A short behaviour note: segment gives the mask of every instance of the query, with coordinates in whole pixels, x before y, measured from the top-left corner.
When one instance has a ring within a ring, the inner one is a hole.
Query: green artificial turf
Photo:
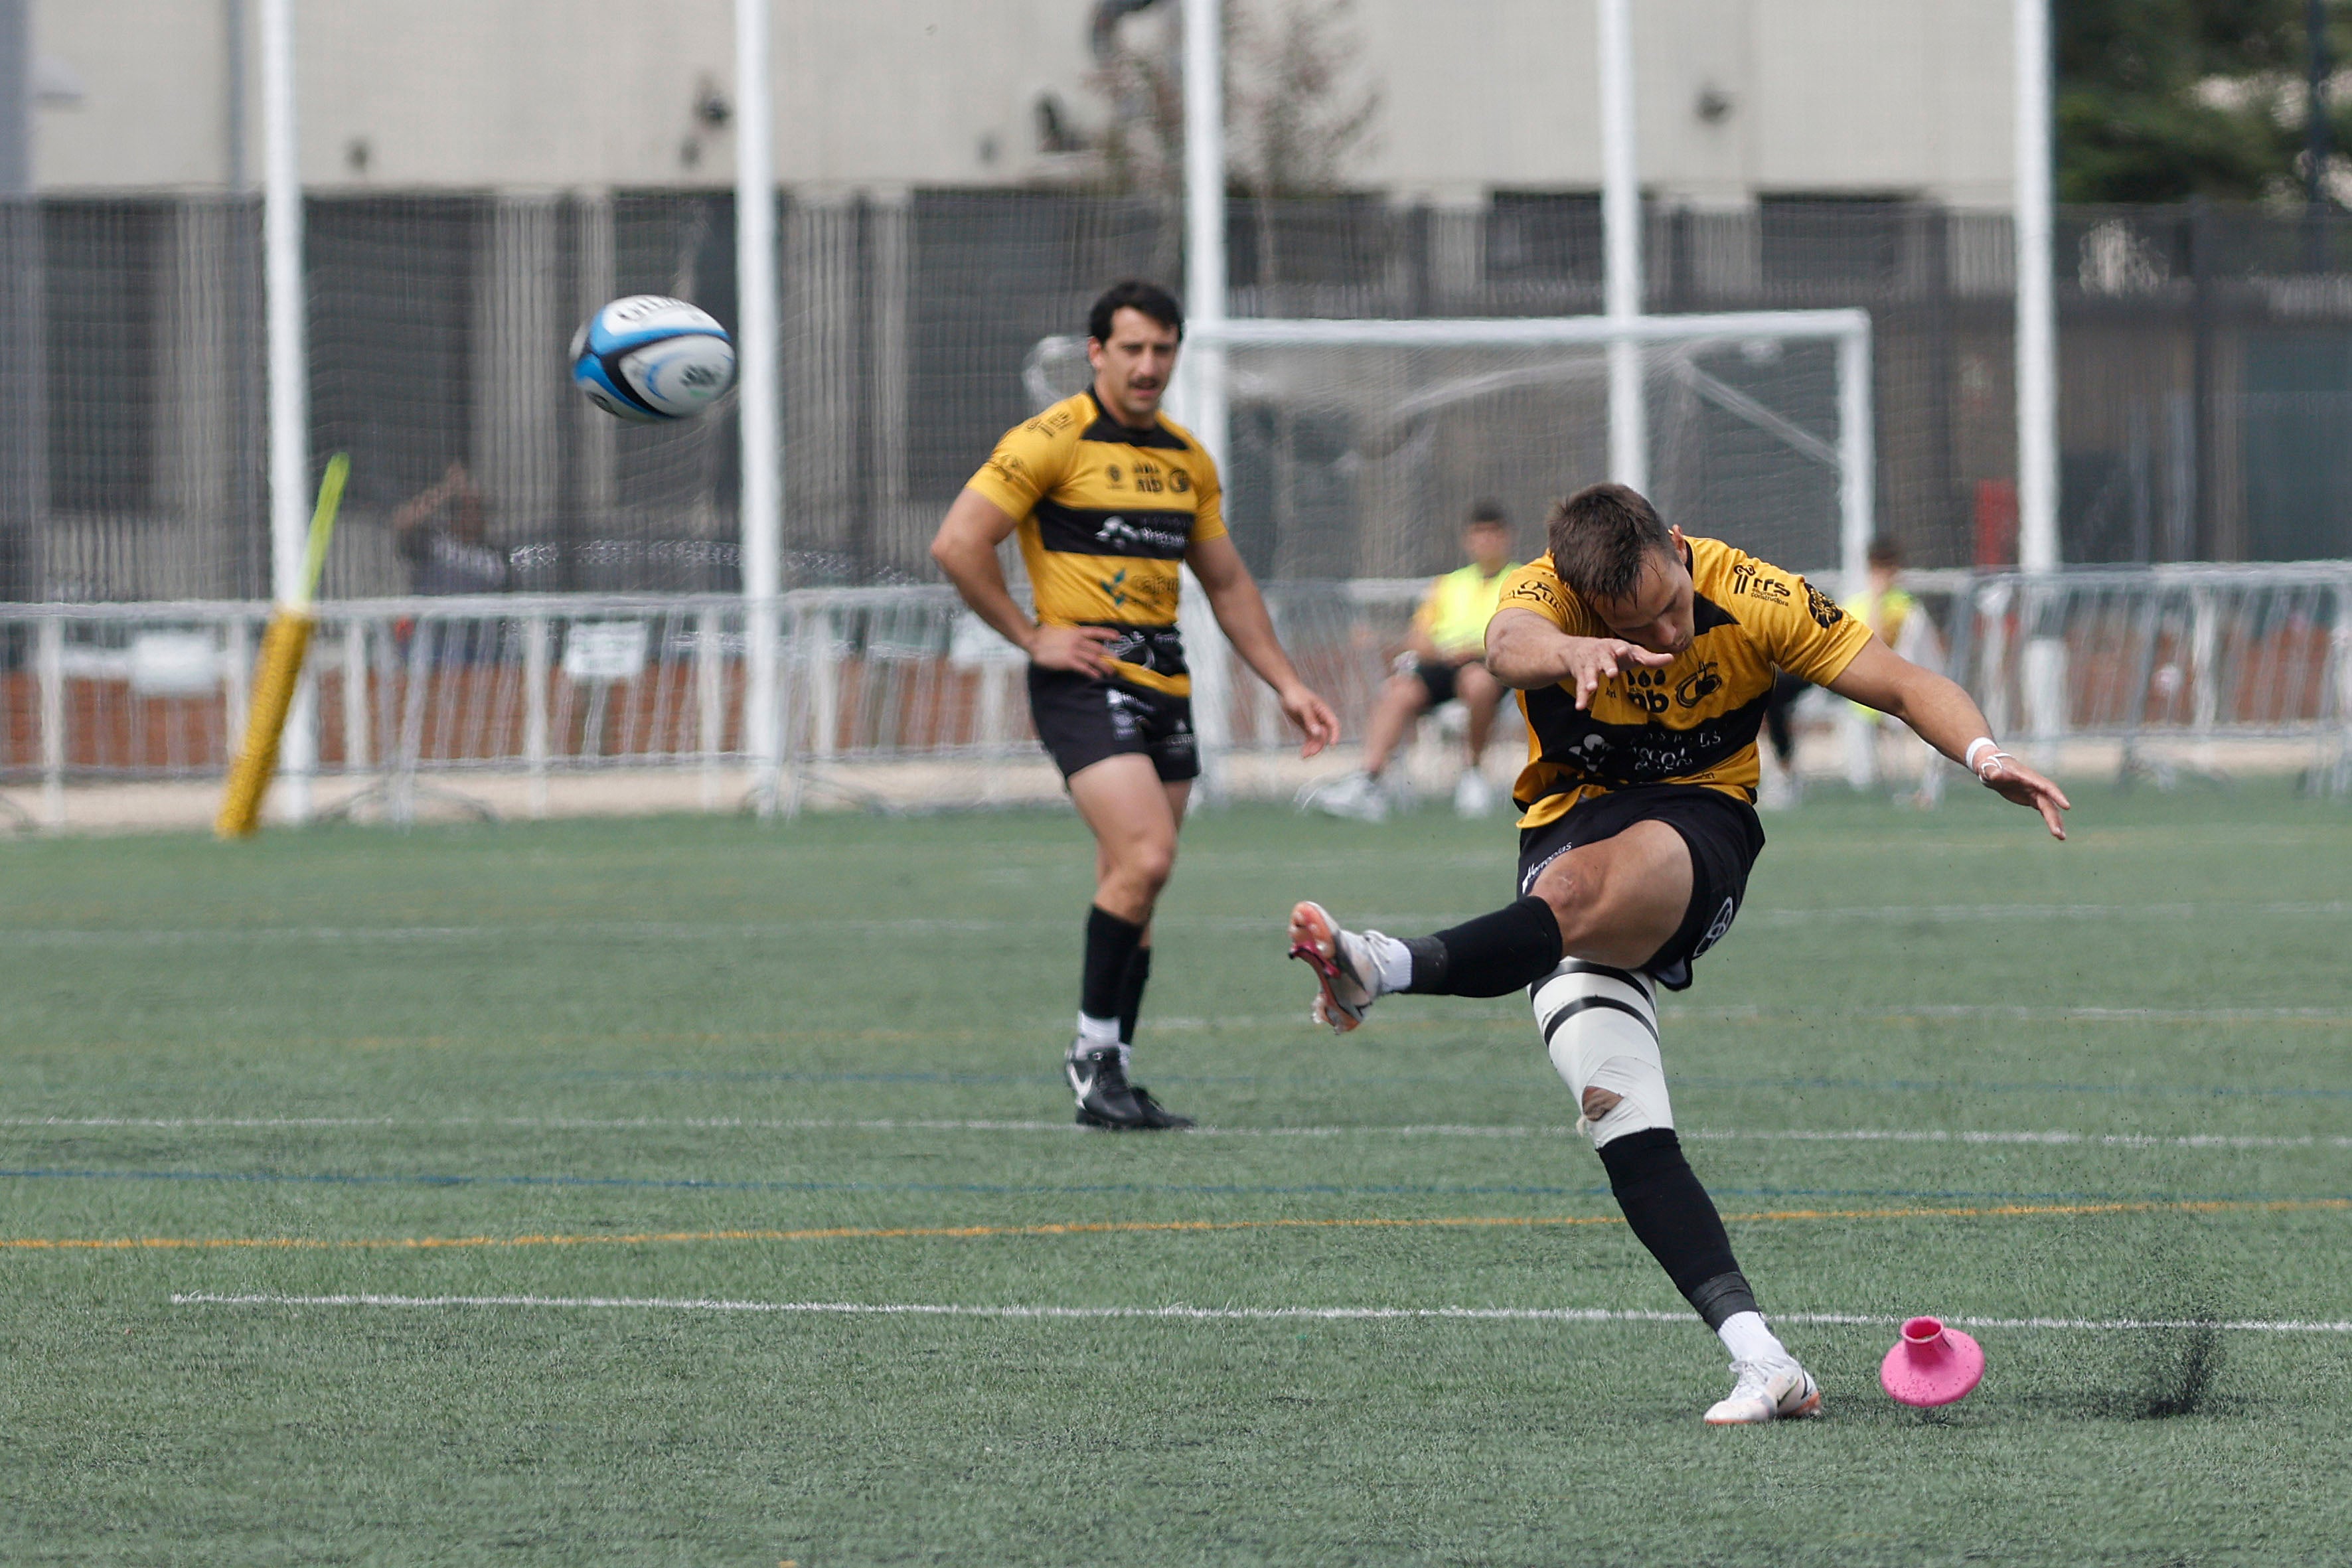
[[[1678,1298],[1624,1229],[1519,1002],[1395,998],[1344,1040],[1307,1026],[1307,975],[1282,959],[1281,915],[1300,896],[1392,931],[1423,931],[1507,897],[1512,832],[1427,811],[1376,829],[1245,807],[1196,819],[1162,915],[1137,1074],[1212,1133],[1126,1138],[1072,1130],[1056,1066],[1069,1029],[1090,851],[1063,813],[275,833],[244,847],[163,837],[0,845],[0,1560],[12,1563],[2335,1563],[2352,1538],[2352,1332],[1989,1326],[1987,1380],[1964,1405],[1923,1416],[1877,1391],[1889,1323],[1790,1323],[1785,1334],[1825,1384],[1825,1420],[1714,1431],[1696,1417],[1727,1385],[1721,1350],[1696,1322],[1486,1318],[994,1318],[544,1304],[549,1299],[1050,1308],[1679,1309]],[[2071,844],[1971,791],[1931,815],[1830,795],[1774,818],[1741,921],[1664,1018],[1679,1125],[1769,1310],[1792,1314],[2329,1323],[2352,1316],[2352,808],[2252,785],[2166,795],[2081,790]],[[174,1295],[529,1297],[512,1306],[174,1304]]]

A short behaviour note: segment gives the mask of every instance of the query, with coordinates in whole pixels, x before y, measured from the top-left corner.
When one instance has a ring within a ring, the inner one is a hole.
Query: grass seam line
[[[1033,1225],[719,1229],[595,1235],[563,1234],[359,1238],[289,1237],[133,1237],[102,1238],[0,1237],[0,1249],[32,1251],[240,1250],[419,1250],[782,1241],[1016,1238],[1151,1233],[1193,1234],[1275,1229],[1437,1229],[1569,1227],[1622,1225],[1622,1217],[1612,1215],[1283,1218],[1226,1221],[1206,1220],[1062,1222]],[[2352,1211],[2352,1198],[2296,1200],[2212,1200],[1854,1209],[1789,1209],[1724,1215],[1726,1223],[1750,1224],[1840,1220],[2045,1217],[2125,1214]]]
[[[174,1292],[170,1299],[174,1306],[614,1309],[853,1316],[957,1317],[1003,1320],[1354,1321],[1475,1321],[1688,1324],[1694,1314],[1686,1310],[1591,1308],[1395,1307],[1263,1307],[985,1305],[916,1303],[781,1302],[709,1298],[664,1298],[345,1294],[308,1296],[263,1293]],[[2005,1318],[1952,1315],[1943,1321],[1967,1329],[2138,1331],[2210,1327],[2233,1331],[2283,1333],[2352,1333],[2352,1321],[2176,1320]],[[1775,1312],[1774,1322],[1829,1326],[1893,1326],[1906,1321],[1901,1314],[1829,1312]]]
[[[493,1128],[548,1131],[976,1131],[1095,1136],[1094,1130],[1063,1120],[761,1118],[740,1117],[614,1118],[499,1116],[401,1119],[393,1117],[274,1118],[0,1116],[0,1127],[226,1131],[383,1128],[388,1130]],[[1688,1129],[1680,1133],[1685,1140],[1819,1142],[1906,1142],[1997,1145],[2247,1149],[2352,1148],[2352,1135],[2125,1134],[2050,1130],[1885,1129]],[[1188,1137],[1336,1138],[1349,1136],[1488,1139],[1580,1137],[1574,1124],[1440,1124],[1434,1123],[1235,1127],[1201,1126],[1188,1130]]]

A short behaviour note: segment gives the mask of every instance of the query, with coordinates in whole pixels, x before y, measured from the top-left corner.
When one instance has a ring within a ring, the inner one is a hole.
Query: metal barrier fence
[[[2124,777],[2179,763],[2210,770],[2221,766],[2221,747],[2287,743],[2310,746],[2308,774],[2332,794],[2352,788],[2352,562],[2072,570],[2046,579],[2021,574],[1918,573],[1907,585],[1930,614],[1948,671],[1971,689],[1997,730],[2048,744],[2069,741],[2116,742]]]
[[[1026,710],[1023,658],[938,586],[798,591],[781,600],[782,775],[747,779],[745,604],[735,596],[417,598],[321,604],[310,663],[320,778],[362,781],[388,817],[405,819],[420,793],[493,773],[525,780],[527,810],[543,810],[550,778],[615,770],[700,771],[705,805],[763,790],[786,811],[826,792],[901,806],[1005,799],[1008,773],[1041,765]],[[2336,793],[2352,786],[2352,562],[2294,565],[2071,571],[2053,577],[1920,572],[1906,581],[1934,634],[1912,647],[1975,690],[2000,732],[2034,741],[2119,742],[2123,767],[2220,766],[2232,746],[2306,747],[2308,773]],[[53,821],[69,784],[221,778],[236,747],[266,605],[243,602],[0,606],[0,784],[41,786]],[[1421,579],[1270,584],[1266,594],[1286,647],[1356,738],[1424,583]],[[1198,603],[1187,639],[1194,651],[1197,717],[1213,765],[1273,757],[1291,743],[1271,696],[1213,635]],[[1269,773],[1236,767],[1220,783],[1235,794],[1272,793]]]

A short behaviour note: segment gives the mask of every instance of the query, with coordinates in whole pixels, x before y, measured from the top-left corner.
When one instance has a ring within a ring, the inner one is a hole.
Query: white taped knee
[[[1617,1103],[1600,1118],[1582,1121],[1596,1148],[1631,1132],[1674,1126],[1660,1047],[1653,982],[1646,975],[1570,958],[1532,988],[1535,1018],[1555,1068],[1572,1090],[1581,1110],[1586,1091],[1596,1089],[1619,1096]]]

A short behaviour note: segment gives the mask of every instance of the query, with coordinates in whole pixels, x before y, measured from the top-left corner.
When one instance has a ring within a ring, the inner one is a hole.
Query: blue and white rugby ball
[[[650,423],[688,419],[702,413],[733,386],[736,371],[735,353],[726,331],[713,317],[686,301],[661,296],[640,294],[607,303],[578,329],[571,347],[573,382],[593,404],[620,418]]]

